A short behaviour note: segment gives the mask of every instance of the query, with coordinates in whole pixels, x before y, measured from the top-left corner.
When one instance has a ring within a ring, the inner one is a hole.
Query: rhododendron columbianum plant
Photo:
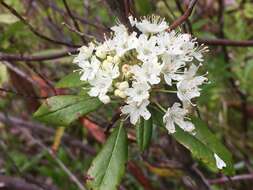
[[[188,34],[177,32],[173,30],[168,32],[168,23],[163,19],[157,16],[145,17],[139,21],[131,16],[129,16],[130,24],[139,31],[130,32],[123,24],[119,24],[111,28],[112,31],[111,36],[105,38],[104,42],[91,42],[88,46],[84,46],[79,49],[79,54],[75,57],[74,62],[80,67],[79,71],[81,75],[80,80],[87,81],[90,86],[88,94],[93,97],[98,97],[100,101],[106,104],[117,99],[122,103],[121,112],[125,118],[130,118],[131,124],[136,125],[141,119],[148,120],[152,117],[149,107],[156,107],[164,112],[163,121],[167,130],[171,134],[176,133],[176,125],[184,131],[192,135],[196,134],[194,125],[188,116],[190,113],[190,108],[195,105],[193,99],[200,96],[201,89],[200,86],[207,81],[206,74],[202,75],[197,75],[198,69],[202,66],[203,58],[203,53],[208,51],[207,47],[198,44],[195,38]],[[173,93],[177,95],[178,100],[174,102],[171,106],[165,105],[162,106],[157,100],[155,96],[158,93]],[[218,157],[215,152],[214,157],[218,169],[226,168],[226,163]]]

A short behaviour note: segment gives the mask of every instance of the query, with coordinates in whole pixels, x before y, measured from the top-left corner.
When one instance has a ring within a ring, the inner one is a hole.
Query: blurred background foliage
[[[32,113],[36,110],[43,100],[39,98],[68,92],[77,93],[76,89],[67,90],[59,88],[54,89],[55,84],[64,76],[71,73],[75,67],[72,63],[73,56],[69,55],[58,59],[35,61],[10,61],[11,65],[5,64],[3,58],[0,62],[0,89],[7,89],[11,92],[0,91],[0,144],[0,174],[19,177],[40,184],[46,184],[48,189],[58,189],[73,190],[78,188],[50,154],[36,145],[34,138],[38,138],[50,147],[55,140],[55,131],[45,132],[45,125],[42,131],[32,127],[22,127],[24,122],[30,121]],[[217,45],[209,47],[210,51],[207,55],[202,70],[203,75],[208,70],[208,77],[211,82],[203,87],[202,96],[197,99],[200,116],[231,151],[235,162],[236,175],[249,174],[249,180],[226,181],[219,184],[212,184],[212,179],[221,178],[221,174],[212,173],[199,163],[199,171],[210,188],[215,189],[252,189],[253,169],[252,161],[253,157],[253,127],[252,123],[253,113],[253,47],[226,47]],[[182,155],[179,150],[183,147],[176,146],[174,141],[166,135],[165,130],[154,131],[151,149],[140,159],[135,142],[131,147],[132,151],[130,156],[136,165],[127,169],[142,172],[142,175],[136,174],[140,179],[130,172],[125,176],[120,189],[136,190],[147,189],[196,189],[199,181],[194,179],[190,168],[173,168],[170,159],[185,163],[188,156]],[[221,0],[202,0],[197,3],[194,11],[189,20],[182,25],[179,30],[192,33],[195,37],[203,39],[211,39],[222,38],[234,40],[253,40],[253,4],[251,0],[223,0],[224,10],[221,10]],[[79,45],[83,43],[78,34],[70,30],[66,25],[74,26],[61,0],[6,0],[5,2],[12,7],[38,31],[44,35],[71,44]],[[0,5],[0,53],[20,55],[48,56],[66,50],[73,50],[73,48],[49,42],[34,35],[28,27],[6,9]],[[64,131],[70,137],[57,148],[56,156],[81,181],[85,181],[85,174],[95,153],[101,148],[101,144],[96,142],[104,138],[100,130],[89,123],[77,121]],[[68,0],[68,4],[78,21],[81,30],[88,37],[92,36],[99,40],[103,39],[104,32],[108,32],[108,28],[118,22],[118,18],[123,22],[123,1],[89,0]],[[160,15],[171,23],[184,12],[189,2],[185,0],[131,0],[131,9],[139,16],[154,14]],[[90,115],[89,119],[94,121],[101,126],[106,126],[113,116],[115,106],[108,106]],[[69,142],[75,140],[93,148],[89,153]],[[4,117],[8,117],[14,124],[8,123]],[[163,151],[157,147],[162,147]]]

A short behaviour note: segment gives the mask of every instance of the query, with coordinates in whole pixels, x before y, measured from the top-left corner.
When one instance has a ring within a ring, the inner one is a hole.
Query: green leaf
[[[61,88],[65,88],[78,87],[87,85],[87,82],[83,81],[80,80],[80,76],[79,72],[75,72],[71,73],[61,79],[56,85],[56,87]]]
[[[87,185],[90,190],[116,190],[124,174],[128,155],[127,138],[127,134],[124,128],[122,122],[119,127],[115,129],[105,144],[103,148],[93,161],[89,170],[87,174],[88,176]]]
[[[223,168],[224,173],[229,175],[234,173],[232,172],[234,172],[232,156],[228,149],[222,144],[219,140],[209,129],[203,121],[197,118],[192,118],[192,121],[195,125],[196,130],[196,134],[195,137],[205,144],[208,148],[218,155],[226,164],[226,166],[227,167]]]
[[[177,141],[188,149],[192,154],[192,155],[198,159],[210,168],[212,171],[217,172],[218,172],[218,170],[216,166],[216,163],[213,152],[204,144],[195,137],[187,132],[183,131],[180,127],[176,127],[176,132],[171,135],[177,140]]]
[[[40,121],[56,125],[66,126],[81,116],[93,111],[95,111],[101,104],[101,103],[97,98],[93,98],[86,95],[86,96],[63,95],[62,95],[58,96],[55,96],[47,99],[45,103],[43,103],[39,109],[34,113],[34,118]]]
[[[2,13],[4,14],[0,14],[0,23],[7,24],[11,24],[15,23],[19,21],[19,19],[13,15],[8,13]]]
[[[0,87],[1,87],[3,83],[7,82],[9,78],[8,76],[8,72],[6,67],[0,60]]]
[[[151,141],[152,135],[152,131],[153,127],[152,116],[149,120],[145,120],[142,118],[141,118],[138,126],[136,126],[137,142],[141,151],[143,151],[147,149],[148,148]]]
[[[176,132],[172,135],[175,139],[189,150],[192,154],[195,157],[201,161],[210,169],[215,172],[219,171],[216,165],[216,161],[214,157],[215,152],[226,164],[226,167],[222,169],[222,172],[229,175],[233,174],[233,167],[232,156],[228,150],[226,148],[215,136],[208,128],[204,123],[204,122],[196,118],[193,118],[192,121],[195,125],[196,130],[196,134],[195,135],[189,134],[191,133],[186,132],[179,127],[177,126],[176,128]],[[162,113],[156,110],[157,114],[156,112],[157,117],[152,119],[161,120],[162,116]],[[157,116],[160,115],[159,117]]]

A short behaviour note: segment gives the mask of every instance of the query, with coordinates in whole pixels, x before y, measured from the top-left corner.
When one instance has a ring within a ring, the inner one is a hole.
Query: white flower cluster
[[[164,88],[164,84],[178,88],[176,92],[179,99],[186,105],[192,104],[190,99],[200,96],[200,90],[199,86],[208,79],[203,76],[196,76],[196,73],[203,60],[203,52],[207,51],[207,47],[198,46],[196,39],[192,38],[190,34],[184,34],[173,31],[167,32],[168,24],[162,19],[156,16],[146,17],[139,21],[130,16],[129,20],[132,26],[137,28],[139,32],[129,32],[123,24],[119,24],[111,28],[112,32],[111,38],[105,38],[104,43],[93,42],[86,46],[80,47],[78,56],[73,60],[81,69],[81,80],[88,81],[91,87],[90,91],[88,92],[90,96],[97,97],[105,104],[110,102],[113,97],[121,98],[126,103],[121,109],[122,113],[130,116],[130,122],[135,125],[141,116],[146,120],[152,116],[147,108],[151,100],[151,91]],[[191,132],[194,128],[193,124],[185,119],[188,112],[186,108],[182,108],[180,103],[176,102],[170,109],[169,107],[163,118],[167,128],[170,133],[175,132],[175,123],[186,131]],[[192,63],[197,62],[199,67]]]

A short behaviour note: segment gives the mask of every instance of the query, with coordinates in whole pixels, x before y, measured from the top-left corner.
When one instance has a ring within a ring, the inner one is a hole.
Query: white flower
[[[168,109],[166,113],[163,118],[163,122],[164,122],[167,129],[169,133],[174,133],[176,132],[175,125],[176,124],[185,131],[190,132],[191,132],[195,129],[194,125],[190,122],[189,121],[185,121],[185,117],[188,111],[180,107],[181,106],[180,103],[176,103],[178,102],[174,103],[172,107]]]
[[[135,36],[138,35],[134,32],[129,36],[121,35],[120,38],[116,38],[112,39],[115,41],[115,49],[118,56],[120,57],[126,53],[126,52],[135,48],[136,48],[139,42],[138,38]]]
[[[126,27],[122,24],[121,24],[111,27],[111,29],[114,33],[115,37],[119,39],[121,36],[128,36],[128,32]]]
[[[104,61],[102,65],[103,70],[103,74],[105,77],[109,77],[109,78],[113,79],[117,78],[120,74],[118,65],[111,63],[113,62]]]
[[[94,49],[96,49],[96,53],[95,51],[96,56],[100,58],[101,59],[105,59],[108,53],[109,53],[115,50],[115,42],[111,39],[105,39],[104,43],[100,44],[98,44],[98,46]]]
[[[135,19],[131,16],[129,16],[129,20],[131,25],[136,27],[137,28],[143,33],[145,34],[150,33],[154,34],[157,33],[165,31],[168,27],[167,22],[162,19],[158,16],[151,15],[153,16],[149,17],[144,17],[139,23],[135,17]]]
[[[130,72],[134,74],[133,78],[140,82],[147,82],[150,84],[158,84],[160,81],[161,66],[158,62],[157,57],[153,57],[155,58],[152,58],[143,63],[141,66],[135,65],[130,68]]]
[[[74,58],[73,63],[81,64],[91,57],[95,47],[93,43],[89,43],[89,46],[82,46],[82,47],[77,50],[79,50],[79,54]]]
[[[214,152],[214,157],[216,161],[216,165],[218,169],[224,169],[222,168],[226,167],[226,163],[215,153]]]
[[[136,36],[137,34],[136,32],[132,32],[131,35],[129,35],[127,29],[123,24],[120,24],[111,28],[114,32],[114,35],[112,39],[112,43],[116,51],[117,56],[121,57],[126,52],[130,50],[135,48],[137,46],[138,42],[138,40]]]
[[[109,90],[112,84],[112,79],[109,77],[104,77],[104,76],[101,70],[100,70],[93,80],[89,81],[92,87],[88,93],[89,95],[93,97],[97,97],[104,103],[108,103],[110,100],[109,96],[105,94],[109,91]]]
[[[178,33],[177,35],[175,31],[174,31],[170,31],[172,32],[164,32],[157,35],[158,38],[157,39],[158,46],[165,51],[172,55],[172,54],[177,55],[182,54],[183,52],[180,48],[179,44],[176,41],[178,37]]]
[[[150,112],[147,109],[147,105],[148,107],[149,101],[147,100],[145,100],[140,103],[142,104],[140,104],[136,102],[131,102],[131,104],[123,106],[121,109],[121,112],[124,114],[129,114],[130,118],[130,122],[135,125],[140,117],[142,116],[145,120],[148,120],[151,116]]]
[[[196,59],[201,62],[205,61],[204,60],[203,57],[203,53],[208,52],[209,51],[208,47],[207,47],[202,44],[199,46],[195,47],[195,48],[192,53],[192,56],[196,58],[194,59]]]
[[[196,97],[200,96],[200,89],[198,86],[202,84],[203,84],[203,82],[207,80],[207,78],[203,76],[195,76],[196,73],[198,69],[198,67],[193,64],[192,64],[189,69],[188,72],[187,70],[183,76],[182,80],[177,83],[177,87],[178,91],[177,90],[177,95],[180,100],[184,102],[185,101],[191,102],[191,99]]]
[[[79,67],[81,67],[81,72],[82,74],[80,80],[84,81],[89,80],[87,81],[94,79],[95,76],[98,71],[100,64],[101,64],[99,60],[94,56],[93,55],[90,61],[86,60],[87,61],[81,62],[79,63]]]
[[[127,101],[130,102],[142,102],[144,100],[149,98],[149,92],[150,86],[145,82],[133,82],[132,86],[131,88],[127,88],[125,91],[125,93],[128,97]]]
[[[182,77],[178,74],[175,73],[179,70],[177,69],[181,68],[184,64],[184,63],[177,61],[177,56],[172,55],[168,53],[164,53],[162,56],[163,63],[162,66],[162,72],[164,76],[165,81],[170,87],[172,84],[172,79],[175,80],[180,80]]]
[[[138,46],[136,48],[137,54],[138,52],[137,58],[143,61],[145,61],[151,57],[153,57],[162,53],[160,49],[156,44],[157,44],[157,38],[156,36],[152,36],[149,38],[145,35],[141,34],[138,39],[139,41]]]
[[[175,132],[175,123],[185,130],[191,132],[194,128],[192,123],[184,120],[187,112],[185,106],[191,105],[191,99],[200,96],[200,86],[207,78],[203,76],[195,76],[198,69],[199,68],[192,64],[187,71],[189,63],[194,61],[199,62],[203,62],[203,53],[207,51],[206,47],[198,46],[196,39],[191,37],[191,35],[173,31],[167,32],[168,25],[166,21],[157,16],[145,17],[139,20],[130,16],[129,18],[130,24],[138,29],[140,33],[129,31],[125,25],[119,23],[111,28],[112,32],[109,37],[104,36],[104,41],[91,43],[87,46],[84,46],[79,49],[79,54],[74,58],[73,62],[78,64],[81,75],[81,80],[88,81],[90,88],[89,95],[97,97],[104,103],[110,102],[110,96],[116,95],[114,97],[119,98],[127,104],[125,109],[132,109],[131,114],[145,102],[149,103],[150,93],[154,84],[158,87],[163,87],[164,83],[170,86],[177,86],[177,95],[184,105],[182,109],[179,103],[174,104],[167,112],[164,118],[169,132]],[[132,124],[136,122],[136,117],[132,115],[131,120]],[[161,74],[164,76],[161,85]],[[137,121],[140,116],[142,114],[137,114]],[[164,92],[161,88],[161,92]]]

